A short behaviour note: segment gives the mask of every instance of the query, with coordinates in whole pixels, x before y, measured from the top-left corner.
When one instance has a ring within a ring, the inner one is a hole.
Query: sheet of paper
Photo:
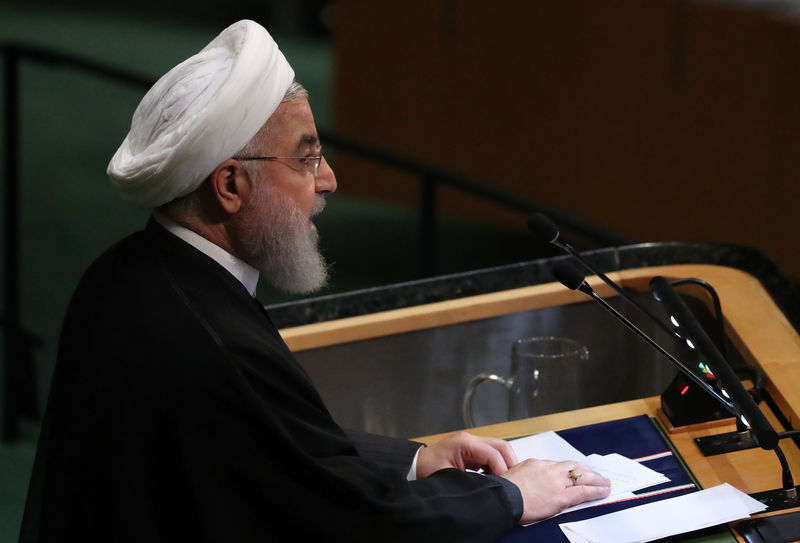
[[[633,491],[670,481],[660,473],[618,454],[600,455],[595,454],[586,456],[553,431],[542,433],[510,441],[519,461],[529,458],[534,458],[558,461],[571,460],[582,463],[601,473],[612,481],[611,494],[606,498],[580,504],[564,510],[559,514],[635,497]]]
[[[612,483],[611,492],[607,498],[583,503],[563,510],[560,514],[635,497],[633,491],[668,482],[668,478],[657,472],[637,462],[616,453],[607,455],[600,455],[594,454],[588,456],[586,462],[588,466],[610,479]]]
[[[599,455],[595,454],[586,456],[553,431],[542,433],[510,441],[519,461],[529,458],[534,458],[558,461],[571,460],[580,462],[601,473],[612,481],[611,494],[606,498],[580,504],[564,510],[561,514],[568,512],[634,497],[631,492],[670,481],[661,474],[620,454]]]
[[[586,502],[567,508],[563,510],[555,516],[574,511],[590,507],[602,505],[607,503],[611,503],[627,499],[632,499],[637,496],[632,492],[620,492],[622,493],[612,494],[605,498]]]
[[[587,465],[607,478],[611,480],[612,485],[611,494],[615,495],[627,492],[631,492],[659,484],[669,482],[668,478],[657,472],[637,462],[616,453],[605,455],[591,455],[587,457]]]
[[[620,511],[583,521],[561,524],[560,528],[571,543],[642,543],[747,517],[753,513],[764,510],[766,506],[726,483],[705,490]]]
[[[559,461],[571,460],[584,463],[586,462],[586,456],[553,431],[550,431],[509,441],[519,461],[531,458]]]

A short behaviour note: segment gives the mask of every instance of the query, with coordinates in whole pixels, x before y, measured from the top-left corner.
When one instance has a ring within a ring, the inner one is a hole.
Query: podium
[[[320,322],[308,322],[282,327],[281,333],[302,364],[307,365],[335,417],[367,431],[384,431],[372,412],[430,420],[435,404],[423,407],[427,414],[415,412],[416,399],[412,394],[393,413],[389,396],[379,391],[393,388],[393,379],[416,383],[422,391],[433,385],[439,409],[451,409],[452,398],[459,396],[469,371],[461,376],[429,374],[404,361],[415,354],[408,349],[423,337],[425,352],[448,352],[448,346],[436,345],[436,337],[451,329],[473,336],[480,342],[480,330],[506,318],[552,308],[572,307],[586,300],[579,294],[549,280],[546,273],[554,259],[318,300],[272,308],[277,323],[289,322],[299,314],[333,316]],[[670,278],[696,277],[707,281],[717,290],[723,306],[726,336],[744,361],[765,371],[768,400],[760,406],[777,431],[800,427],[800,337],[790,319],[798,313],[790,286],[765,255],[743,248],[705,244],[653,244],[645,246],[611,249],[590,256],[618,284],[633,291],[646,291],[650,277],[661,275]],[[476,434],[510,438],[551,430],[562,430],[643,415],[657,421],[665,436],[702,489],[726,482],[748,494],[781,487],[780,466],[773,452],[753,449],[706,457],[698,449],[693,439],[736,429],[732,420],[675,428],[660,413],[659,397],[652,395],[598,404],[582,409],[481,426],[470,430]],[[800,449],[789,438],[781,443],[797,482],[800,478]],[[440,431],[408,433],[429,444],[460,428],[453,425]],[[593,276],[587,280],[600,295],[610,298],[615,293]],[[384,401],[360,402],[355,399],[374,388]],[[451,296],[453,287],[467,292],[464,283],[484,291],[461,296]],[[596,326],[616,327],[604,317],[597,317]],[[346,413],[348,404],[338,397],[336,391],[357,406]],[[373,372],[367,382],[358,382],[361,374]],[[664,362],[658,362],[670,376],[675,372]],[[534,330],[516,330],[527,335],[540,335]],[[361,306],[360,314],[344,315]]]

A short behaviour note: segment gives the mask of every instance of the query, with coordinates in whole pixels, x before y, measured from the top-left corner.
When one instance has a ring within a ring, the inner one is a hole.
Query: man
[[[494,541],[514,526],[549,516],[570,505],[608,495],[609,482],[583,465],[530,460],[519,464],[506,442],[461,433],[428,447],[405,440],[344,431],[333,421],[305,372],[294,360],[254,293],[260,273],[287,291],[306,292],[321,287],[327,276],[312,218],[323,209],[325,196],[337,190],[334,174],[324,158],[305,91],[293,81],[293,72],[267,32],[251,20],[231,25],[199,53],[175,67],[155,84],[135,111],[130,132],[109,165],[109,176],[126,200],[155,210],[145,230],[126,238],[101,256],[82,278],[65,317],[57,363],[24,518],[20,541],[276,541],[318,537],[336,541]],[[466,472],[484,466],[489,475]]]

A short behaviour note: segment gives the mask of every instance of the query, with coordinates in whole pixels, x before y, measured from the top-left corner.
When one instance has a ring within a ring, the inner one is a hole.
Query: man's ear
[[[251,181],[249,176],[242,167],[240,162],[234,159],[228,159],[219,164],[210,175],[211,187],[214,197],[221,207],[226,213],[231,215],[237,213],[241,208],[249,196],[251,191]]]

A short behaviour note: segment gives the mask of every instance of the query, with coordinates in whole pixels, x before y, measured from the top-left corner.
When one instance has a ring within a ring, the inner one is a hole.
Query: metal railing
[[[6,355],[4,371],[4,402],[2,436],[3,441],[14,441],[19,435],[19,418],[37,416],[35,396],[35,377],[32,352],[38,341],[36,337],[24,330],[20,322],[20,218],[19,139],[20,129],[19,106],[19,67],[22,60],[53,66],[64,66],[133,86],[148,88],[155,82],[153,78],[81,57],[27,44],[8,42],[0,44],[3,61],[5,167],[4,224],[5,242],[4,263],[5,273],[4,290],[5,314],[0,323],[6,330]],[[458,174],[424,162],[403,156],[389,150],[347,138],[330,131],[320,130],[320,137],[327,146],[391,168],[415,175],[420,183],[419,220],[419,276],[426,277],[435,274],[435,262],[437,231],[437,191],[440,186],[446,186],[521,213],[543,212],[557,223],[605,246],[627,245],[631,240],[616,233],[542,204],[523,196],[501,189],[483,181]]]

